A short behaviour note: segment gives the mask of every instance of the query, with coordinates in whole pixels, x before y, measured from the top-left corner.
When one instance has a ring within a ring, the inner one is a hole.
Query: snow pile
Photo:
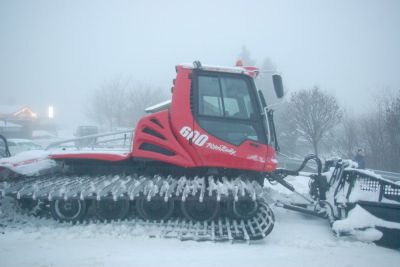
[[[41,171],[49,170],[57,166],[55,161],[48,157],[51,155],[65,155],[88,154],[103,154],[119,156],[121,160],[122,159],[126,158],[130,152],[126,149],[120,150],[113,150],[111,151],[103,148],[96,150],[92,149],[82,150],[51,150],[53,151],[45,150],[35,150],[25,151],[18,154],[14,156],[7,158],[0,158],[0,167],[3,167],[12,171],[23,175],[32,176],[40,174]]]
[[[374,228],[366,228],[368,229],[357,231],[359,230],[353,230],[352,234],[356,237],[357,240],[365,242],[371,242],[379,240],[382,238],[383,234],[382,232]]]
[[[338,220],[334,222],[332,227],[333,231],[339,234],[344,233],[348,233],[353,234],[357,237],[362,241],[375,241],[380,239],[383,235],[378,230],[374,229],[377,226],[389,228],[394,229],[400,229],[400,223],[386,221],[376,217],[357,204],[348,214],[347,218],[342,220]]]
[[[0,167],[4,167],[13,171],[21,174],[30,176],[39,174],[39,172],[43,170],[50,169],[56,166],[56,162],[53,160],[48,158],[49,152],[42,150],[33,150],[29,151],[25,151],[18,154],[12,157],[0,159]]]

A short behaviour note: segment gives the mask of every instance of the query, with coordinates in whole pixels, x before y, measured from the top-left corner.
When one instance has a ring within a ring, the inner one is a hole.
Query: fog
[[[261,65],[265,57],[270,57],[283,77],[286,91],[293,91],[317,85],[335,95],[343,106],[358,113],[367,112],[377,94],[391,90],[400,90],[400,1],[232,1],[142,1],[24,1],[9,1],[1,0],[0,8],[0,105],[13,104],[30,106],[40,114],[45,114],[48,105],[53,105],[58,124],[73,127],[88,121],[84,113],[85,107],[90,100],[91,93],[107,81],[120,77],[169,89],[175,73],[174,66],[179,63],[199,60],[205,64],[233,66],[243,46],[249,50],[252,57]]]

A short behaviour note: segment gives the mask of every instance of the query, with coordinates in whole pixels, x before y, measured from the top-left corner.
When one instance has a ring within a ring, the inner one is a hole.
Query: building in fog
[[[26,106],[16,105],[0,105],[0,134],[1,134],[9,138],[31,138],[33,130],[40,128],[40,122],[37,114],[33,110]]]
[[[12,123],[5,120],[0,120],[0,134],[7,137],[16,136],[20,135],[20,134],[22,130],[22,126],[18,124]]]

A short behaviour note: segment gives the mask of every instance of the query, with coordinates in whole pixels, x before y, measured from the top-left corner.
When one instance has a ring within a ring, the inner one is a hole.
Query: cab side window
[[[201,127],[208,132],[218,138],[235,145],[240,145],[243,141],[248,140],[260,141],[264,140],[262,136],[262,127],[257,121],[255,114],[254,101],[251,95],[251,90],[249,82],[244,78],[240,76],[224,75],[199,75],[197,78],[197,110],[198,114],[197,119]]]
[[[199,114],[209,116],[213,116],[222,117],[224,113],[222,103],[222,97],[219,84],[219,79],[214,77],[199,77],[199,86],[204,89],[199,91],[201,101],[199,101]]]

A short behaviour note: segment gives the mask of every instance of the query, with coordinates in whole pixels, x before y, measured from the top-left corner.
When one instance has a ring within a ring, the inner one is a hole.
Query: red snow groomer
[[[0,161],[0,176],[5,181],[0,188],[2,195],[14,197],[24,207],[33,210],[48,210],[56,220],[74,222],[93,217],[105,221],[137,216],[144,220],[165,225],[164,234],[176,233],[181,239],[212,240],[253,240],[262,239],[270,233],[274,225],[274,214],[265,200],[264,180],[277,181],[292,191],[297,191],[283,179],[289,175],[297,175],[309,160],[314,160],[318,166],[318,172],[312,175],[311,197],[301,195],[307,204],[279,203],[284,207],[335,219],[334,204],[328,202],[326,196],[329,189],[327,178],[321,174],[321,162],[316,156],[308,156],[297,171],[277,169],[276,152],[278,148],[272,110],[269,110],[262,94],[255,86],[254,79],[258,74],[258,69],[253,67],[223,67],[203,66],[198,61],[190,65],[176,65],[176,78],[173,83],[171,100],[147,109],[148,115],[142,118],[135,128],[131,149],[122,153],[83,149],[50,151],[47,158],[55,162],[57,167],[45,168],[41,175],[18,175],[18,168],[13,169]],[[272,75],[273,82],[277,97],[283,97],[283,87],[280,75]]]

